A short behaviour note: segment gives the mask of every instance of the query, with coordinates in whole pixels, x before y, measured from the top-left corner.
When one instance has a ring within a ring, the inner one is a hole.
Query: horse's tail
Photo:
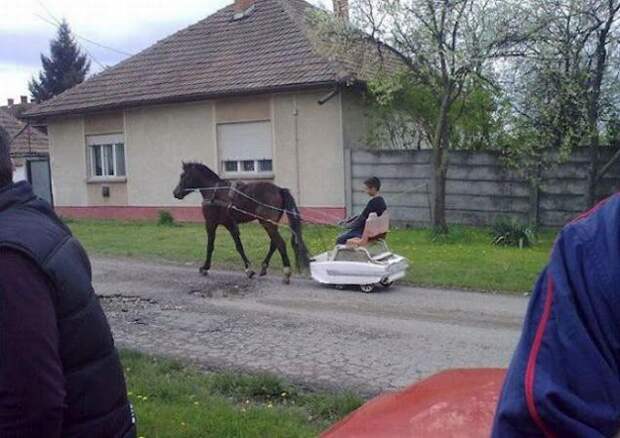
[[[286,212],[292,232],[292,237],[291,242],[294,250],[296,262],[296,266],[298,270],[309,268],[310,260],[309,253],[302,236],[302,224],[301,215],[298,209],[295,201],[292,195],[288,189],[281,189],[281,193],[283,200],[283,207]]]

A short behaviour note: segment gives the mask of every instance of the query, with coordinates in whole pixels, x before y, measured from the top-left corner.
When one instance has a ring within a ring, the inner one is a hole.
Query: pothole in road
[[[128,295],[117,294],[115,295],[98,295],[99,300],[103,302],[107,305],[109,304],[121,306],[125,305],[129,306],[142,305],[142,306],[153,305],[157,305],[158,301],[154,299]]]
[[[151,314],[153,307],[159,307],[159,302],[155,299],[136,296],[130,296],[119,294],[115,295],[102,295],[98,296],[102,306],[108,315],[116,315],[130,324],[145,325],[149,323],[148,319],[145,315]]]
[[[249,282],[245,282],[220,280],[216,280],[204,286],[198,287],[192,287],[188,292],[189,295],[196,296],[202,298],[209,299],[218,298],[243,297],[252,292],[255,286]]]

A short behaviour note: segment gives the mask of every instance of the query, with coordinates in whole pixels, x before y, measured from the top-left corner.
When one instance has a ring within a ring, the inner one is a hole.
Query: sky
[[[57,28],[54,23],[65,17],[71,27],[79,44],[92,60],[91,74],[96,73],[106,66],[111,66],[149,46],[172,33],[200,20],[233,2],[233,0],[34,0],[0,0],[0,105],[5,105],[8,98],[14,98],[17,103],[21,95],[29,95],[27,82],[41,70],[40,53],[49,54],[49,41],[55,36]],[[324,0],[309,0],[312,4],[326,6],[332,1]]]

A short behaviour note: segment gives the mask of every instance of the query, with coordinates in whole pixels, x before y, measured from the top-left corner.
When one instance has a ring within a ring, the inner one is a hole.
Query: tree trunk
[[[448,230],[446,218],[446,186],[447,166],[443,164],[446,160],[446,151],[442,148],[434,148],[433,155],[433,166],[432,189],[433,198],[432,209],[433,228],[435,232],[445,234]]]
[[[600,152],[599,147],[599,136],[597,132],[591,134],[590,138],[589,153],[589,159],[586,194],[585,195],[585,200],[586,208],[590,208],[594,206],[597,201],[598,174],[599,156]]]
[[[595,88],[592,93],[588,111],[589,143],[589,157],[587,181],[587,186],[585,196],[585,207],[588,209],[594,206],[597,200],[597,188],[599,180],[598,173],[600,157],[600,150],[599,146],[600,138],[598,128],[599,110],[598,112],[600,85],[594,84]]]
[[[540,221],[540,187],[542,176],[542,168],[540,165],[532,172],[536,172],[528,178],[529,182],[529,205],[528,224],[535,229],[539,227]]]
[[[611,28],[615,20],[615,16],[618,10],[612,7],[612,3],[609,3],[610,13],[606,24],[603,29],[598,32],[598,38],[595,55],[595,67],[591,84],[591,89],[589,99],[588,117],[590,136],[590,160],[585,201],[588,208],[594,206],[597,200],[597,187],[600,179],[598,174],[600,157],[599,143],[600,141],[598,126],[600,115],[600,100],[603,81],[607,65],[607,46]]]
[[[432,164],[433,168],[432,179],[432,195],[433,200],[432,207],[432,214],[433,228],[435,232],[444,234],[448,232],[448,228],[446,218],[446,188],[447,166],[447,152],[449,128],[448,123],[448,116],[450,105],[450,94],[448,91],[443,97],[437,124],[435,136],[433,144],[433,151]]]

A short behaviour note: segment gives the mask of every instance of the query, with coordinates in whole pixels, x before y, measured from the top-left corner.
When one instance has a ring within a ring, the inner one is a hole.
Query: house
[[[0,127],[4,128],[12,140],[11,145],[11,155],[15,168],[13,177],[14,181],[19,181],[26,180],[30,181],[37,195],[47,200],[51,203],[52,199],[49,160],[49,144],[47,136],[31,126],[19,120],[5,108],[0,108]]]
[[[50,142],[55,205],[62,216],[134,219],[154,218],[160,210],[169,210],[179,220],[201,220],[199,196],[189,196],[184,202],[174,199],[171,192],[178,181],[182,161],[202,161],[226,179],[265,179],[290,189],[305,213],[322,219],[344,217],[347,204],[345,164],[348,149],[360,144],[365,134],[363,101],[344,65],[320,56],[314,49],[305,32],[305,15],[312,6],[302,0],[237,0],[230,5],[203,20],[160,41],[151,47],[27,112],[26,117],[47,124]],[[346,14],[347,0],[337,0],[338,10]]]
[[[10,113],[10,114],[19,119],[20,119],[22,114],[28,110],[33,108],[36,104],[28,101],[28,96],[20,96],[20,100],[19,103],[15,103],[15,99],[11,98],[7,99],[7,105],[3,106],[0,106],[0,110],[3,110]]]

